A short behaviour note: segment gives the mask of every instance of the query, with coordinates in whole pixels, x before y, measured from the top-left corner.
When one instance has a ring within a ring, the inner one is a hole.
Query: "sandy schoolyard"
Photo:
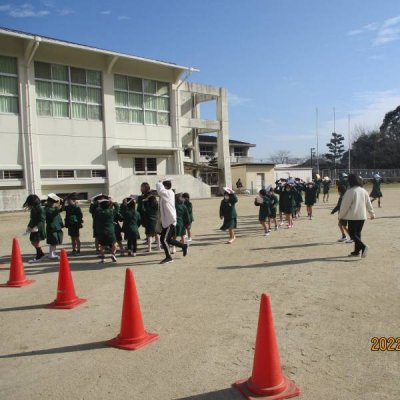
[[[239,223],[236,241],[231,245],[226,244],[227,234],[218,230],[221,223],[218,216],[220,198],[193,201],[195,220],[193,227],[194,239],[187,257],[177,252],[174,263],[162,266],[157,263],[164,257],[162,252],[145,253],[141,244],[137,258],[120,257],[117,263],[99,264],[92,245],[90,217],[85,207],[85,226],[82,232],[83,256],[70,258],[76,293],[89,301],[72,310],[53,310],[42,307],[55,299],[58,275],[58,263],[47,261],[34,265],[27,264],[33,253],[27,238],[22,236],[29,217],[28,213],[0,213],[0,283],[7,282],[12,237],[19,239],[28,278],[37,280],[35,284],[20,289],[0,288],[0,398],[4,400],[41,399],[68,399],[79,400],[121,399],[240,400],[241,396],[230,384],[251,374],[260,296],[263,291],[270,293],[283,370],[302,390],[301,398],[309,400],[353,400],[400,399],[400,351],[371,351],[371,338],[376,337],[400,337],[400,207],[400,189],[383,187],[383,208],[376,208],[377,219],[366,222],[362,236],[370,247],[367,259],[347,258],[353,245],[338,243],[337,215],[329,215],[337,200],[333,189],[329,204],[317,203],[312,222],[302,217],[291,230],[282,229],[265,238],[258,223],[254,197],[240,196],[238,205]],[[159,333],[160,339],[137,351],[126,351],[108,347],[103,344],[119,332],[124,281],[126,267],[133,268],[146,330]],[[65,236],[65,247],[70,250],[70,240]]]

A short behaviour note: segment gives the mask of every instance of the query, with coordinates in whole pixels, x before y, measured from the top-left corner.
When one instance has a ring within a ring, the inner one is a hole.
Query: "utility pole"
[[[348,114],[348,169],[349,171],[347,172],[351,173],[351,139],[350,122],[350,114]]]
[[[316,108],[316,159],[317,159],[316,163],[317,173],[320,174],[319,167],[319,147],[318,122],[318,108]]]

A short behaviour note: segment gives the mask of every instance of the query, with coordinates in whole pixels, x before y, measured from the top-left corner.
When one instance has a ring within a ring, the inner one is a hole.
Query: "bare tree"
[[[270,156],[271,161],[277,164],[283,164],[288,163],[288,162],[290,155],[290,151],[286,150],[278,150],[273,153]]]

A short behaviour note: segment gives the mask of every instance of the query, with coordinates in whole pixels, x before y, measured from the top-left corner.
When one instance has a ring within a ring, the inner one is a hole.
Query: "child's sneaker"
[[[336,242],[347,242],[347,238],[345,237],[343,237],[341,238]]]
[[[111,258],[113,262],[117,262],[117,259],[115,254],[111,254]]]
[[[345,243],[349,243],[350,244],[355,242],[351,239],[349,239],[345,241]]]

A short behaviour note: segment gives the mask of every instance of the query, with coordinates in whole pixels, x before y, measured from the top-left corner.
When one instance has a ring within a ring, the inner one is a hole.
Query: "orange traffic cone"
[[[120,334],[107,342],[107,346],[115,347],[127,350],[136,350],[158,339],[159,335],[155,333],[149,333],[145,331],[138,297],[134,277],[131,269],[127,267],[126,272],[125,285]]]
[[[57,296],[54,302],[46,306],[46,308],[66,309],[70,309],[74,308],[87,301],[86,299],[82,299],[77,297],[75,291],[68,260],[67,255],[65,249],[61,249],[59,271],[58,285],[57,292]]]
[[[234,384],[240,392],[248,399],[265,399],[274,400],[291,398],[300,395],[300,390],[293,381],[289,380],[283,373],[281,367],[277,341],[276,339],[272,314],[270,298],[269,294],[263,293],[261,298],[260,309],[254,358],[252,376],[248,379],[238,381]]]
[[[1,284],[0,287],[21,287],[29,285],[35,282],[35,280],[27,280],[25,276],[24,268],[21,254],[17,238],[13,238],[12,253],[10,268],[9,281],[5,284]]]

